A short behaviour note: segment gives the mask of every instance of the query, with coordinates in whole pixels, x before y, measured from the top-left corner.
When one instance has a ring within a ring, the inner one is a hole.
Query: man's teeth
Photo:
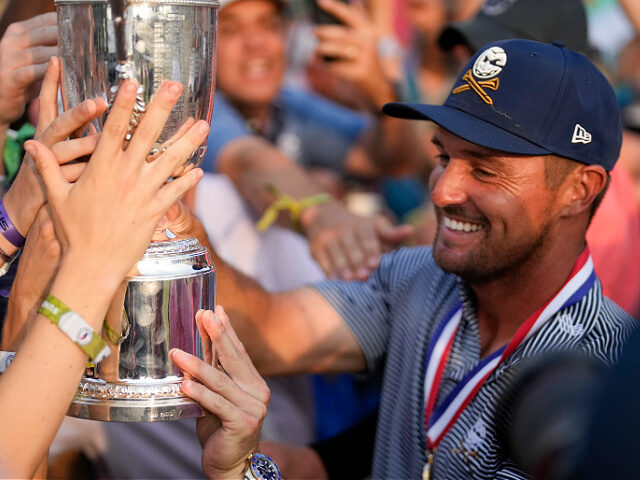
[[[261,75],[265,73],[267,69],[267,63],[262,60],[257,60],[251,62],[247,65],[246,70],[249,75],[255,75],[253,76]]]
[[[445,216],[444,219],[444,225],[449,229],[454,231],[465,232],[474,232],[484,229],[483,225],[465,222],[457,221]]]

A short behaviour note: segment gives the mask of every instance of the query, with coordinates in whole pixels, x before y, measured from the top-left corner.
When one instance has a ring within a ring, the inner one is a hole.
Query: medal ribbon
[[[427,447],[432,450],[436,447],[493,371],[522,343],[533,335],[553,316],[559,311],[579,302],[592,287],[596,279],[593,263],[587,247],[578,258],[568,280],[556,295],[528,318],[518,329],[512,339],[501,348],[479,362],[477,366],[465,376],[438,406],[435,405],[442,377],[456,332],[462,317],[462,302],[458,302],[439,326],[430,342],[425,362],[424,398],[425,402],[425,424],[427,432]]]

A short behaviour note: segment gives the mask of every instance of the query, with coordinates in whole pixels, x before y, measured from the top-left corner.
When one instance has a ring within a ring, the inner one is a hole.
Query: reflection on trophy
[[[168,355],[170,349],[177,347],[202,358],[201,342],[194,315],[200,308],[213,308],[216,275],[207,250],[194,238],[176,236],[168,232],[151,243],[143,257],[132,270],[110,307],[104,323],[103,336],[113,353],[101,363],[87,369],[68,413],[73,416],[105,421],[146,422],[176,420],[202,415],[201,407],[180,392],[182,373],[172,365]],[[127,137],[133,134],[147,104],[163,80],[178,80],[185,89],[150,154],[150,161],[188,126],[201,119],[211,121],[214,82],[217,15],[219,4],[217,0],[57,0],[59,51],[63,68],[62,88],[65,110],[89,98],[102,97],[111,104],[123,79],[135,79],[138,84],[137,100]],[[204,143],[185,162],[185,168],[200,164],[206,148]],[[101,131],[103,118],[94,122],[91,128]]]

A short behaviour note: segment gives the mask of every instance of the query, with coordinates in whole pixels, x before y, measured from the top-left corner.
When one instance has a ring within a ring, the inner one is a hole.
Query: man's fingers
[[[351,272],[348,260],[340,241],[336,238],[327,242],[327,250],[334,269],[339,277],[346,281],[350,281],[353,280],[353,273]]]
[[[369,272],[366,266],[366,261],[367,257],[359,240],[362,235],[357,236],[355,231],[349,229],[341,235],[340,239],[352,273],[356,278],[363,279],[367,277]],[[372,229],[371,234],[374,233]]]
[[[376,230],[380,239],[384,242],[391,245],[395,245],[404,241],[411,237],[415,232],[414,226],[408,225],[392,225],[388,220],[381,218],[376,221]]]
[[[193,397],[210,412],[220,415],[223,420],[228,419],[231,414],[231,408],[237,408],[255,415],[259,415],[267,408],[265,404],[239,386],[234,379],[221,370],[204,362],[196,357],[178,349],[171,349],[170,358],[180,370],[199,380],[207,392],[199,392],[207,396]],[[183,391],[192,397],[191,393],[187,388],[188,381],[187,385],[183,385]],[[258,381],[254,386],[259,389]],[[216,410],[220,407],[224,410]]]
[[[120,158],[124,140],[129,128],[131,117],[136,99],[137,83],[132,80],[125,80],[120,84],[117,95],[114,101],[103,127],[102,134],[97,149],[100,153],[100,156],[95,155],[93,159],[98,163],[107,162],[111,164],[115,158]],[[132,158],[126,157],[127,164],[133,164]],[[117,168],[114,164],[109,167]]]
[[[155,94],[152,101],[147,105],[146,110],[139,124],[127,149],[129,150],[131,155],[146,157],[153,147],[163,129],[166,122],[173,108],[183,91],[182,85],[178,82],[163,82]]]
[[[41,87],[39,99],[39,111],[36,131],[35,135],[37,139],[50,123],[57,117],[58,109],[57,95],[58,93],[58,83],[60,76],[60,59],[54,56],[50,58],[44,75],[44,79]]]
[[[89,136],[72,139],[54,144],[50,149],[54,154],[59,164],[63,165],[86,156],[90,156],[93,152],[99,140],[99,135],[91,135]]]
[[[153,162],[149,167],[152,168],[154,180],[161,184],[183,166],[185,161],[205,140],[209,130],[209,125],[204,121],[199,121],[194,125],[173,145]]]
[[[248,356],[244,354],[245,352],[244,348],[238,349],[235,342],[229,335],[226,328],[221,319],[208,310],[203,317],[203,324],[213,341],[219,361],[226,372],[243,390],[256,398],[261,402],[265,403],[269,401],[268,394],[264,388],[263,381],[257,372]]]
[[[233,424],[239,430],[243,430],[249,432],[257,431],[260,427],[263,419],[266,414],[266,406],[256,404],[251,413],[247,412],[246,404],[235,404],[229,401],[215,391],[209,389],[202,385],[190,380],[184,380],[182,386],[182,391],[197,402],[208,411],[217,416],[224,424]]]
[[[203,172],[201,169],[197,168],[180,177],[175,179],[163,186],[158,194],[164,209],[168,209],[172,204],[184,195],[184,193],[195,186],[203,176]]]
[[[195,318],[197,327],[200,334],[204,361],[211,366],[213,363],[213,350],[212,341],[207,332],[203,324],[203,317],[206,310],[200,309],[196,314]]]
[[[351,6],[345,3],[334,1],[336,0],[318,0],[318,3],[321,8],[335,17],[343,24],[355,28],[359,27],[363,22],[362,14]]]
[[[39,138],[41,142],[49,147],[64,140],[80,127],[103,113],[106,108],[105,102],[101,99],[89,99],[55,118]]]
[[[25,149],[33,159],[37,169],[43,180],[49,201],[54,202],[62,195],[66,184],[68,184],[65,179],[54,155],[47,147],[38,141],[34,140],[28,140],[24,145]]]
[[[87,167],[88,163],[84,162],[77,163],[68,165],[64,165],[60,168],[64,177],[67,182],[72,183],[76,182]]]
[[[7,29],[7,33],[14,37],[25,36],[26,45],[54,45],[57,41],[57,16],[56,12],[48,12],[28,19],[23,21],[11,24]]]
[[[224,309],[220,304],[215,307],[215,314],[222,323],[229,338],[232,342],[236,350],[245,360],[256,376],[260,375],[250,358],[244,346],[238,337],[232,326],[229,318]]]

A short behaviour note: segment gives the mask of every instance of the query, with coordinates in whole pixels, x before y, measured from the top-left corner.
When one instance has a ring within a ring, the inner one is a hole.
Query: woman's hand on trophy
[[[170,351],[170,358],[183,372],[187,378],[183,381],[182,390],[211,413],[197,420],[197,433],[203,447],[202,464],[207,478],[241,478],[246,470],[247,456],[256,450],[260,431],[270,397],[270,392],[264,380],[258,373],[230,324],[228,317],[221,306],[216,306],[216,313],[202,310],[197,313],[196,320],[201,333],[206,362],[177,349]]]
[[[87,265],[87,276],[95,274],[106,288],[116,289],[133,264],[141,257],[161,217],[182,194],[197,183],[202,175],[202,170],[195,169],[172,181],[165,183],[178,166],[205,140],[209,127],[206,121],[199,121],[189,131],[152,162],[147,162],[148,154],[163,128],[173,107],[182,93],[182,86],[177,82],[167,82],[158,90],[125,150],[123,145],[136,99],[137,83],[128,79],[122,83],[105,123],[97,145],[85,169],[75,183],[71,183],[64,175],[54,153],[40,141],[27,141],[24,146],[32,156],[44,183],[57,235],[62,247],[62,263],[81,262]]]
[[[48,292],[60,259],[60,246],[57,240],[52,222],[47,208],[43,206],[38,213],[31,230],[27,237],[9,299],[6,318],[3,326],[1,350],[17,351],[21,342],[25,335],[29,324],[35,317],[35,312]]]
[[[62,165],[61,171],[69,182],[75,181],[80,175],[86,164],[75,161],[91,154],[95,148],[99,137],[94,135],[68,140],[68,136],[105,112],[106,104],[102,99],[88,100],[58,116],[58,83],[60,76],[60,60],[56,57],[52,57],[46,72],[41,89],[38,122],[35,138],[52,150],[58,164]],[[15,180],[4,198],[4,203],[8,214],[21,234],[27,236],[36,215],[46,200],[34,162],[30,155],[26,154]]]

